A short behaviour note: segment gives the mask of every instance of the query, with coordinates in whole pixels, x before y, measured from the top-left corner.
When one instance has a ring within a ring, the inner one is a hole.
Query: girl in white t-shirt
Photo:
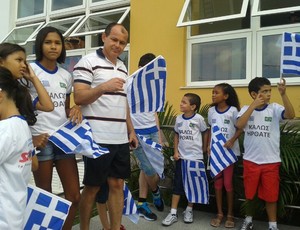
[[[33,70],[43,84],[51,99],[54,105],[54,110],[50,112],[44,112],[37,109],[37,121],[35,125],[31,127],[32,135],[37,139],[44,135],[50,135],[69,119],[76,123],[80,123],[82,119],[82,115],[79,106],[74,106],[70,109],[70,97],[73,80],[71,74],[57,65],[65,61],[66,53],[63,37],[59,30],[53,27],[44,27],[38,32],[35,43],[36,62],[30,64]],[[76,159],[74,154],[66,154],[52,143],[48,141],[45,148],[40,148],[41,152],[37,155],[39,162],[39,166],[38,170],[34,172],[35,185],[47,191],[52,192],[51,185],[54,165],[59,176],[64,190],[64,195],[66,199],[72,202],[68,216],[64,224],[64,229],[71,229],[79,203],[80,197],[79,179]],[[31,86],[30,93],[34,98],[37,94],[35,88]]]
[[[14,79],[10,71],[4,67],[0,67],[0,214],[0,229],[23,229],[24,216],[25,212],[27,196],[27,186],[30,180],[31,174],[31,162],[33,150],[32,137],[28,125],[32,125],[36,122],[36,118],[34,112],[30,95],[27,88]]]
[[[232,86],[226,83],[222,83],[215,86],[212,92],[212,106],[208,112],[208,122],[211,127],[218,126],[227,141],[223,147],[232,149],[236,155],[240,155],[240,150],[238,140],[238,138],[242,131],[237,131],[235,127],[236,119],[240,106],[237,94]],[[233,187],[232,182],[234,165],[232,164],[217,175],[214,179],[214,184],[217,207],[217,216],[211,220],[210,224],[214,227],[219,227],[223,219],[222,200],[222,190],[225,186],[227,197],[227,218],[225,222],[225,228],[233,228],[235,224],[233,214]],[[211,130],[208,147],[208,153],[210,156],[210,144],[214,134]]]

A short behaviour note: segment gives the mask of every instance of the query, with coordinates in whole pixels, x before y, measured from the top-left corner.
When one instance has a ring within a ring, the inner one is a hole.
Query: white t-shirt
[[[65,106],[66,97],[71,94],[73,80],[71,74],[63,68],[59,67],[54,71],[50,71],[46,69],[38,63],[30,63],[31,66],[36,75],[39,79],[48,93],[54,105],[54,110],[50,112],[45,112],[37,110],[37,121],[34,126],[31,126],[32,135],[35,136],[44,133],[50,134],[58,128],[67,121]],[[30,93],[32,97],[36,97],[37,93],[35,87],[32,85],[30,85]]]
[[[281,162],[279,145],[280,143],[280,121],[283,119],[284,107],[276,103],[272,103],[267,105],[262,109],[258,110],[259,109],[254,110],[249,119],[244,129],[245,133],[244,142],[244,147],[245,151],[243,159],[253,162],[257,164],[261,164]],[[238,114],[238,119],[247,110],[249,106],[244,106]]]
[[[179,136],[178,150],[181,158],[191,160],[202,160],[203,158],[203,148],[202,150],[203,143],[202,136],[202,132],[205,132],[207,130],[207,126],[205,122],[203,117],[199,114],[195,114],[194,116],[188,118],[184,118],[183,114],[176,117],[176,122],[174,127],[175,131]]]
[[[13,116],[13,117],[0,121],[0,229],[2,230],[12,229],[10,230],[22,229],[27,197],[27,186],[31,177],[31,156],[33,148],[31,133],[26,121],[20,116]]]
[[[98,98],[97,100],[90,104],[81,106],[82,112],[85,117],[90,123],[93,133],[94,140],[98,143],[113,144],[121,144],[128,143],[128,136],[126,119],[127,109],[126,84],[124,84],[124,91],[113,93],[105,93]],[[117,77],[126,80],[127,76],[127,69],[121,60],[117,61],[116,65],[110,62],[104,55],[101,49],[100,49],[95,52],[85,56],[75,65],[73,74],[74,78],[74,83],[84,83],[91,86],[93,88],[113,78]]]
[[[235,126],[238,112],[237,108],[233,106],[229,106],[227,110],[223,112],[218,111],[215,105],[214,107],[209,108],[208,113],[208,122],[211,127],[215,125],[217,125],[224,136],[226,140],[228,140],[233,137],[236,131],[236,130]],[[240,149],[239,144],[237,139],[232,147],[232,151],[238,156],[240,155]],[[214,134],[211,129],[211,138],[212,140]]]

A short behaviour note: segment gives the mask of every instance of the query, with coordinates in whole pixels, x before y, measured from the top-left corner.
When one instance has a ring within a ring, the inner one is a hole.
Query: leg
[[[179,200],[180,202],[180,195],[173,194],[172,197],[171,209],[176,209],[177,211]]]
[[[146,180],[146,176],[144,172],[142,171],[140,171],[139,178],[139,198],[143,198],[146,199],[148,194],[148,184]]]
[[[268,216],[269,222],[276,222],[277,220],[277,202],[266,202],[266,211]]]
[[[216,176],[214,181],[215,195],[217,207],[217,216],[211,220],[210,225],[214,227],[219,227],[223,219],[222,201],[223,195],[223,189],[222,191],[223,185],[223,171]]]
[[[81,198],[79,206],[80,216],[80,229],[83,230],[88,230],[89,228],[89,226],[91,214],[95,200],[96,195],[99,190],[100,187],[96,186],[88,186],[86,185],[83,189],[82,193],[81,194]]]
[[[57,171],[61,181],[63,187],[64,193],[66,199],[72,202],[72,204],[70,208],[68,216],[64,224],[63,229],[70,229],[72,228],[75,216],[78,209],[79,204],[80,200],[80,194],[79,177],[78,172],[77,163],[75,158],[65,158],[67,159],[63,159],[55,161]]]
[[[110,219],[111,226],[111,230],[119,230],[121,225],[122,216],[122,212],[124,204],[124,195],[123,191],[124,181],[123,179],[113,178],[114,177],[108,177],[109,193],[108,203]]]
[[[51,187],[53,168],[53,162],[52,160],[48,160],[46,161],[39,161],[39,166],[37,170],[33,172],[35,182],[36,186],[45,190],[49,192],[52,192],[52,185]]]
[[[107,210],[107,204],[105,203],[97,203],[99,202],[96,203],[99,216],[101,224],[102,224],[103,230],[109,230],[110,228],[110,224],[108,219]]]

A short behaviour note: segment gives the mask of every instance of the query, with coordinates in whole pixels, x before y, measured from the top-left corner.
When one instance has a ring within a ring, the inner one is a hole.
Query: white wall
[[[1,18],[0,23],[0,41],[2,41],[2,40],[8,33],[12,29],[14,25],[12,21],[13,21],[11,17],[11,3],[14,1],[10,0],[1,0],[0,11]]]

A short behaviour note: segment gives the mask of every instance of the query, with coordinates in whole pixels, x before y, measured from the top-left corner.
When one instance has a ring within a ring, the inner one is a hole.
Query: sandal
[[[223,219],[223,214],[217,214],[216,218],[213,218],[210,223],[211,226],[215,227],[219,227],[220,226]]]
[[[227,220],[225,222],[225,226],[224,224],[225,228],[234,228],[235,226],[234,220],[234,216],[228,215],[227,216]]]

